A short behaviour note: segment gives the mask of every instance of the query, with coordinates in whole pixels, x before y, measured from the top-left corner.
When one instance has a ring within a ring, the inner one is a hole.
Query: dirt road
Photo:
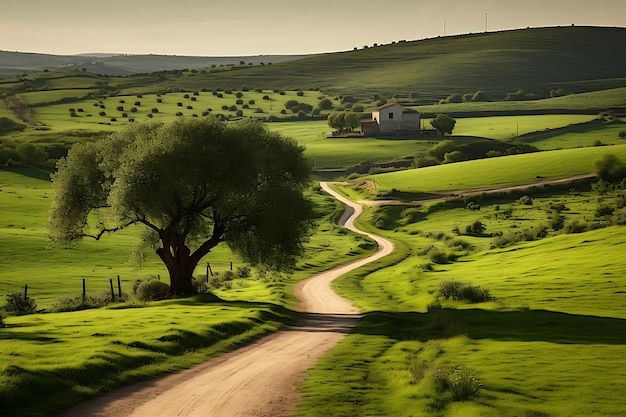
[[[340,275],[387,255],[394,249],[392,243],[380,237],[361,232],[354,227],[353,222],[362,210],[360,205],[352,203],[331,190],[326,183],[322,183],[322,188],[348,206],[340,223],[352,230],[368,235],[378,243],[380,249],[373,255],[316,275],[298,284],[295,292],[300,302],[297,309],[304,314],[298,324],[264,338],[253,344],[209,361],[196,367],[157,379],[137,384],[115,391],[95,400],[81,404],[65,413],[62,417],[125,417],[129,416],[138,417],[204,417],[267,416],[275,417],[293,412],[299,397],[297,390],[307,371],[324,353],[348,334],[358,319],[359,311],[347,300],[336,295],[330,287],[331,282]]]

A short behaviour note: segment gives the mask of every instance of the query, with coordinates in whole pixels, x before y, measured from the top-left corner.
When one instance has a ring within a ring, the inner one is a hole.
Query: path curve
[[[265,337],[255,343],[218,357],[193,368],[119,389],[94,400],[80,404],[62,415],[62,417],[208,417],[266,416],[276,417],[294,412],[296,404],[300,397],[297,389],[306,375],[306,371],[333,346],[348,334],[359,318],[359,311],[347,300],[336,295],[330,287],[332,281],[343,274],[387,255],[393,251],[393,244],[386,239],[358,230],[354,225],[354,219],[363,212],[361,206],[346,199],[332,190],[327,183],[321,183],[322,189],[348,206],[340,221],[346,228],[368,236],[376,241],[379,247],[375,254],[337,267],[304,280],[297,285],[295,291],[299,301],[297,310],[302,313],[302,319],[295,325]]]

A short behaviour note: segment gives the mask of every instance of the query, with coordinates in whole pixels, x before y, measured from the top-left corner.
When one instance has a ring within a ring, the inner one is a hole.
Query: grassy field
[[[70,299],[81,299],[82,279],[86,279],[88,298],[105,299],[110,293],[109,279],[113,279],[117,297],[116,275],[120,275],[126,301],[114,303],[109,300],[106,308],[65,313],[53,313],[8,317],[4,320],[9,327],[0,330],[0,406],[3,414],[14,416],[55,415],[58,410],[83,398],[140,379],[186,367],[274,330],[294,318],[291,309],[295,303],[292,287],[299,280],[372,251],[375,247],[363,238],[341,231],[332,223],[342,209],[333,199],[318,190],[310,192],[320,218],[318,227],[307,245],[307,255],[290,275],[253,270],[251,277],[224,279],[232,261],[236,270],[241,264],[225,246],[218,247],[206,258],[215,276],[209,276],[211,294],[185,300],[144,303],[132,298],[134,280],[159,276],[167,282],[166,270],[151,250],[137,253],[140,230],[130,230],[109,236],[101,241],[84,241],[71,248],[56,247],[49,242],[45,225],[52,190],[46,171],[20,168],[12,170],[0,169],[0,249],[3,254],[0,272],[0,294],[22,293],[27,284],[29,297],[35,301],[39,310],[55,311],[68,305]],[[205,263],[200,263],[195,275],[200,280],[205,281]],[[36,403],[28,400],[41,391],[50,394]]]
[[[559,178],[581,174],[594,172],[596,160],[608,153],[615,154],[622,159],[626,158],[626,144],[612,146],[568,149],[477,160],[445,165],[382,174],[363,178],[373,180],[376,185],[376,191],[380,194],[384,194],[394,189],[399,191],[412,193],[439,192],[468,189],[480,187],[489,187],[531,183],[550,178]]]
[[[438,104],[419,106],[414,106],[415,110],[425,113],[467,113],[494,112],[498,113],[510,111],[517,112],[548,111],[553,112],[564,111],[585,111],[590,114],[595,111],[599,112],[612,108],[618,108],[626,106],[626,88],[610,88],[605,90],[584,92],[557,97],[520,101],[515,100],[492,102],[471,102]]]
[[[612,214],[624,216],[623,191],[601,195],[591,191],[534,193],[531,205],[513,197],[481,201],[479,211],[442,203],[420,207],[398,206],[370,209],[360,226],[396,241],[397,252],[385,262],[349,274],[335,283],[336,291],[350,299],[366,313],[354,332],[316,365],[302,389],[306,399],[299,405],[298,416],[347,416],[358,415],[435,416],[620,416],[626,404],[621,392],[626,388],[626,374],[621,353],[626,342],[626,299],[624,295],[624,264],[622,254],[626,248],[626,228],[622,225],[575,233],[565,233],[573,225],[606,224],[607,218],[596,214],[602,205],[622,206]],[[489,290],[492,300],[476,304],[442,299],[438,289],[444,281],[457,281]],[[547,236],[493,248],[499,235],[527,231],[545,224]],[[479,236],[465,236],[464,228],[478,220],[487,227]],[[564,229],[554,230],[549,226],[555,207],[560,206]],[[480,384],[475,396],[456,398],[470,384]],[[455,388],[443,388],[439,381],[458,377]],[[447,256],[434,258],[431,246]],[[467,166],[465,176],[481,176]],[[455,174],[442,168],[440,176]]]

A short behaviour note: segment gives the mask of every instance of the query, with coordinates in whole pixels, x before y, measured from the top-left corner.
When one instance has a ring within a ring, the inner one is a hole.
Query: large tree
[[[155,123],[134,125],[101,141],[74,145],[66,157],[57,164],[58,171],[52,176],[55,196],[49,215],[50,237],[61,242],[69,242],[85,237],[101,238],[105,234],[136,224],[145,224],[155,243],[157,253],[169,271],[172,295],[183,296],[193,295],[192,275],[201,258],[223,241],[248,262],[278,267],[292,265],[297,256],[301,255],[312,217],[311,203],[303,196],[303,189],[308,182],[309,168],[303,156],[303,149],[293,140],[267,130],[258,122],[225,123],[208,116],[201,119],[179,120],[170,124]]]

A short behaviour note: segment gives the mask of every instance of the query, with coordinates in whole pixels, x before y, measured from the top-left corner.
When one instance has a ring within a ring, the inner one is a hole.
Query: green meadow
[[[300,279],[371,252],[375,247],[363,238],[346,233],[333,224],[341,209],[333,199],[316,189],[309,191],[320,217],[316,231],[307,244],[307,255],[291,274],[254,270],[249,278],[225,278],[232,262],[235,271],[244,265],[224,246],[216,248],[205,260],[211,265],[211,273],[202,262],[195,273],[199,282],[209,281],[211,292],[192,299],[145,303],[135,299],[132,294],[134,281],[158,278],[168,282],[167,272],[151,249],[139,247],[141,231],[136,229],[110,235],[98,242],[86,240],[68,248],[51,245],[45,225],[52,191],[47,172],[28,168],[0,169],[0,248],[4,254],[0,274],[0,290],[1,294],[20,293],[28,286],[28,295],[45,314],[6,317],[8,327],[0,330],[0,403],[4,411],[14,416],[53,415],[61,409],[84,398],[136,380],[186,367],[252,340],[293,320],[292,308],[295,304],[292,287]],[[71,300],[81,300],[83,279],[85,279],[88,299],[108,299],[106,308],[61,313]],[[114,294],[118,296],[117,278],[119,274],[124,298],[113,303],[110,298],[110,279],[114,284]],[[36,404],[28,401],[35,393],[44,391],[51,394]]]
[[[626,386],[626,373],[620,352],[626,342],[626,307],[623,254],[626,249],[624,191],[599,194],[593,190],[526,189],[529,200],[515,194],[479,199],[479,207],[468,208],[461,202],[369,208],[359,225],[395,241],[397,251],[388,258],[343,277],[334,283],[336,291],[353,301],[365,313],[354,332],[316,365],[302,389],[306,399],[299,406],[298,416],[349,415],[442,416],[619,416],[626,406],[622,393]],[[439,291],[444,282],[461,282],[490,291],[491,299],[479,303],[444,298]],[[457,370],[451,375],[459,380],[456,390],[475,382],[478,391],[467,399],[450,387],[444,390],[439,382],[447,369]],[[486,228],[476,235],[466,234],[467,227],[479,220]],[[481,177],[481,170],[468,164],[463,171],[467,177]],[[525,238],[497,247],[498,241],[516,234]],[[439,177],[456,174],[452,164],[439,171]],[[557,227],[551,222],[557,209],[564,223]],[[604,205],[616,209],[608,216],[600,213]]]
[[[546,179],[561,178],[595,172],[595,162],[608,153],[614,154],[622,159],[626,158],[626,143],[608,147],[601,146],[593,147],[568,149],[484,159],[416,169],[386,173],[364,178],[374,182],[378,193],[387,193],[394,189],[398,191],[411,193],[430,192],[442,192],[486,187],[507,186],[536,182]]]

